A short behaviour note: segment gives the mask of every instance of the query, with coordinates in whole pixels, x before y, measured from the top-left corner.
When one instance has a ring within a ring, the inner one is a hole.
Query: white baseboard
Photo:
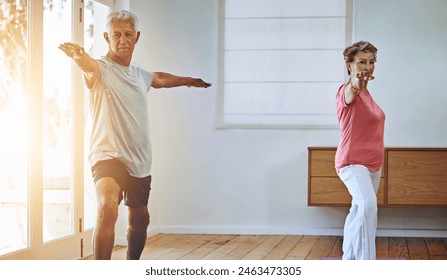
[[[447,229],[378,229],[377,234],[377,236],[388,237],[416,237],[437,238],[446,238],[447,236]]]
[[[318,229],[309,228],[305,229],[291,228],[284,228],[262,227],[204,227],[200,226],[194,227],[170,226],[159,226],[159,233],[196,234],[226,234],[249,235],[323,235],[322,232],[326,232],[324,235],[342,235],[342,229],[325,229],[325,231]]]
[[[343,228],[298,228],[292,227],[288,228],[286,227],[282,228],[260,227],[200,227],[202,226],[194,227],[172,226],[162,226],[158,227],[158,233],[192,234],[227,234],[250,235],[320,235],[343,236]],[[447,238],[447,229],[377,229],[377,236],[386,237],[424,237],[443,238]]]

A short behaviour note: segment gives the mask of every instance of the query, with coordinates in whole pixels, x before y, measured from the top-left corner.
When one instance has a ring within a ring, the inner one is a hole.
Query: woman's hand
[[[375,78],[374,77],[370,71],[365,70],[359,72],[355,71],[351,71],[349,82],[348,86],[345,89],[344,98],[345,96],[345,104],[349,105],[349,104],[353,103],[362,90],[367,88],[368,81],[372,80]]]
[[[353,71],[351,74],[350,80],[351,86],[354,90],[360,91],[367,88],[368,82],[369,81],[374,79],[370,71],[364,70],[365,71],[355,72]]]

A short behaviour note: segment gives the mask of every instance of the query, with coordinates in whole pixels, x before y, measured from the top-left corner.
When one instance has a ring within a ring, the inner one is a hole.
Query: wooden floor
[[[144,260],[195,260],[202,259],[217,260],[221,259],[238,260],[258,260],[262,259],[273,260],[320,260],[326,258],[341,258],[342,237],[334,236],[273,235],[207,235],[185,234],[160,234],[149,238],[141,257]],[[419,260],[447,260],[447,238],[415,238],[393,237],[378,237],[376,242],[377,252],[377,258]],[[119,246],[114,249],[112,259],[119,260],[125,259],[127,247]]]

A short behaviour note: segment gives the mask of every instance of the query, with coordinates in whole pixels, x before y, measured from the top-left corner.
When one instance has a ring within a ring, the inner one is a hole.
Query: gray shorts
[[[149,196],[151,188],[151,175],[143,178],[139,178],[131,176],[124,165],[117,159],[112,159],[110,160],[105,160],[97,162],[92,168],[92,174],[95,184],[100,179],[106,177],[110,177],[114,179],[120,187],[121,190],[119,196],[119,204],[124,198],[124,204],[129,207],[134,208],[142,207],[148,205]]]

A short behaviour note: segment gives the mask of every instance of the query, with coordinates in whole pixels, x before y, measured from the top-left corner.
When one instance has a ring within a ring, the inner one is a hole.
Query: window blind
[[[222,128],[241,127],[253,128],[262,127],[318,128],[338,128],[335,110],[335,93],[345,79],[345,68],[342,53],[351,34],[351,25],[350,12],[352,4],[350,0],[222,0],[220,4],[220,58],[219,65],[220,69],[217,126]]]

